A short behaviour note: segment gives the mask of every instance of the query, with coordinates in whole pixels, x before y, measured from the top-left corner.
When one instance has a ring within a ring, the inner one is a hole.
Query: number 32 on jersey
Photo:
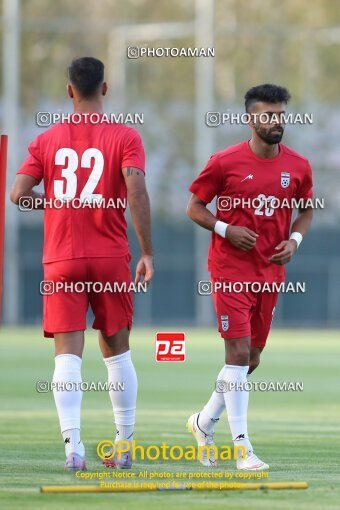
[[[69,148],[61,148],[56,152],[55,159],[55,165],[65,166],[62,170],[61,175],[67,182],[65,187],[65,180],[57,179],[54,182],[54,192],[55,198],[65,201],[74,199],[77,191],[77,172],[79,165],[79,160],[77,152],[73,149]],[[94,159],[93,167],[89,177],[83,189],[80,194],[80,201],[92,201],[101,199],[102,195],[93,193],[102,175],[104,167],[104,160],[102,152],[95,148],[88,148],[83,153],[80,160],[80,166],[84,168],[92,168],[92,159]]]

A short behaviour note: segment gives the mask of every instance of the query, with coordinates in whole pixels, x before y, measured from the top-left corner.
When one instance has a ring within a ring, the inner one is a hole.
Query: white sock
[[[65,449],[65,453],[67,457],[71,453],[76,453],[85,458],[85,449],[80,437],[80,429],[72,429],[63,431],[62,434],[64,441]]]
[[[198,424],[199,428],[208,434],[212,432],[214,425],[218,420],[225,408],[224,394],[222,392],[218,392],[217,393],[215,389],[209,400],[202,410],[199,415]],[[217,377],[217,381],[222,380],[225,368],[224,365]]]
[[[112,404],[117,432],[116,440],[128,439],[132,440],[134,428],[138,384],[135,369],[131,359],[131,353],[128,351],[122,354],[108,358],[103,358],[108,370],[108,381],[115,384],[120,383],[124,383],[124,391],[120,390],[115,391],[110,388],[109,393]]]
[[[72,453],[76,453],[82,456],[86,456],[84,446],[80,439],[80,419],[82,396],[82,389],[76,387],[82,382],[81,373],[81,369],[82,359],[76,355],[70,354],[63,354],[55,357],[55,368],[52,382],[65,385],[64,387],[54,387],[53,393],[65,446],[65,450],[66,456]],[[71,388],[71,391],[67,391],[69,388],[65,384],[69,382],[75,383],[75,387]]]
[[[252,449],[248,436],[247,421],[247,416],[249,396],[249,392],[244,389],[227,389],[229,390],[223,393],[228,417],[228,420],[234,445],[244,446],[248,450]],[[244,384],[247,380],[247,374],[250,366],[225,365],[222,377],[228,387],[231,383],[239,383]]]

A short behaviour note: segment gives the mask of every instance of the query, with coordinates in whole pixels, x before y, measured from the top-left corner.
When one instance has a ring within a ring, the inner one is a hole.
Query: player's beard
[[[273,145],[281,142],[283,136],[284,130],[283,128],[279,126],[274,128],[266,129],[260,126],[259,126],[255,128],[255,129],[258,136],[269,145]],[[274,134],[272,133],[275,131],[279,131],[281,133]]]

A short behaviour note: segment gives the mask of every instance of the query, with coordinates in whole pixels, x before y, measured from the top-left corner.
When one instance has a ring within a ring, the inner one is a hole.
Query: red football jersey
[[[127,193],[122,168],[130,166],[145,170],[145,155],[141,139],[136,129],[120,124],[112,124],[98,123],[94,124],[69,122],[57,124],[38,136],[29,146],[29,156],[17,173],[31,175],[39,181],[44,180],[45,194],[47,202],[44,212],[44,246],[43,263],[86,257],[121,257],[129,253],[129,249],[124,215]],[[70,207],[58,206],[63,201],[69,201],[75,205]],[[80,202],[86,201],[86,206],[80,206]],[[104,206],[97,206],[99,200]]]
[[[249,142],[245,141],[222,151],[212,156],[204,169],[190,187],[190,191],[207,204],[216,196],[218,205],[216,218],[231,225],[247,227],[259,234],[254,248],[246,252],[235,247],[227,240],[213,232],[208,257],[208,269],[214,278],[224,278],[236,281],[283,282],[285,275],[284,267],[270,262],[268,258],[276,253],[275,248],[281,241],[288,239],[293,208],[287,206],[280,208],[277,204],[290,205],[293,198],[297,200],[312,198],[312,173],[307,159],[282,144],[279,145],[280,151],[276,158],[266,159],[256,156],[249,147]],[[275,208],[270,207],[270,200],[274,200]],[[231,203],[235,207],[228,207]]]

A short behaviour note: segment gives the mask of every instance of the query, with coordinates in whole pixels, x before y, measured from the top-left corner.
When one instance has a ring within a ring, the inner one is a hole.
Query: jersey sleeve
[[[32,141],[28,148],[29,154],[27,158],[22,164],[17,173],[20,174],[24,174],[29,175],[36,179],[39,183],[43,178],[43,166],[41,158],[40,149],[39,137]]]
[[[143,145],[142,140],[138,132],[133,129],[131,129],[129,136],[126,138],[123,151],[122,168],[129,167],[127,166],[134,167],[141,169],[145,174],[145,153]]]
[[[307,162],[306,169],[304,173],[303,177],[297,190],[297,199],[307,200],[313,197],[313,187],[312,172],[311,167],[308,161]]]
[[[216,156],[212,156],[208,162],[203,170],[189,188],[189,192],[190,191],[201,199],[204,203],[210,203],[217,194],[222,190],[223,180],[223,175],[220,166],[218,158]]]

